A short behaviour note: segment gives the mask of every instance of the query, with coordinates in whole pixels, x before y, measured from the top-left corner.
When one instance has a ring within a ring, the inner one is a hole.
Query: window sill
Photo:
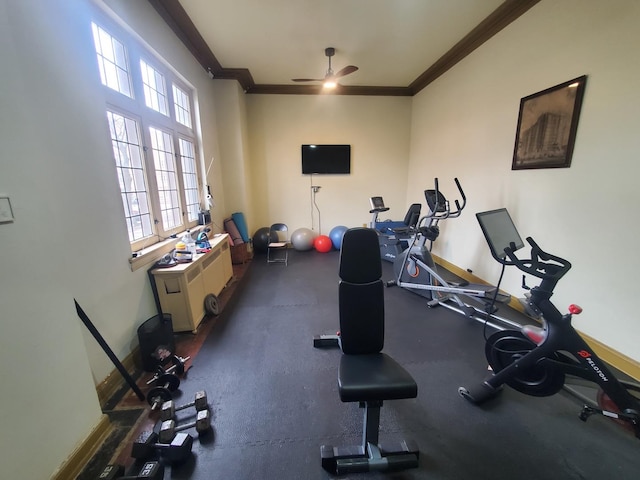
[[[134,252],[129,260],[131,271],[135,271],[141,268],[146,267],[156,262],[164,255],[175,249],[175,244],[183,237],[187,230],[178,233],[175,238],[169,238],[138,251]],[[211,225],[200,225],[189,230],[194,238],[202,231],[206,228],[211,228]]]

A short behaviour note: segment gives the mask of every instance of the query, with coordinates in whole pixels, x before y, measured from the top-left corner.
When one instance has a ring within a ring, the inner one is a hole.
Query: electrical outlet
[[[10,202],[8,197],[0,197],[0,223],[9,223],[14,221],[13,215]]]

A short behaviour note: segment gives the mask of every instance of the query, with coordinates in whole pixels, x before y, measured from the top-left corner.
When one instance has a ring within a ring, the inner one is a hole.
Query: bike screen
[[[524,243],[517,230],[506,208],[502,208],[485,212],[481,212],[476,214],[478,220],[493,257],[500,263],[505,263],[506,259],[505,248],[514,245],[516,246],[511,250],[515,251],[524,247]]]

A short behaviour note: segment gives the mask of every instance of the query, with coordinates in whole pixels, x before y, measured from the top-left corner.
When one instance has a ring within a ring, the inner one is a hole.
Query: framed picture
[[[512,170],[547,168],[563,168],[570,167],[578,123],[587,76],[582,76],[521,99],[512,166]]]

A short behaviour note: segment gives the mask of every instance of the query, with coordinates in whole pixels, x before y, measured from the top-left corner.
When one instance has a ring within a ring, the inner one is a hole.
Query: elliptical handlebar
[[[440,191],[438,177],[434,178],[435,190],[428,189],[424,191],[425,199],[428,205],[429,213],[418,220],[417,227],[418,232],[424,237],[432,242],[439,236],[438,221],[450,218],[455,218],[459,216],[466,205],[466,197],[459,181],[458,178],[454,178],[455,183],[462,199],[462,205],[458,199],[454,201],[456,209],[451,211],[450,203]],[[416,236],[414,243],[418,240]]]
[[[517,257],[515,253],[515,243],[503,250],[511,262],[504,263],[514,265],[520,270],[543,280],[552,281],[554,285],[571,269],[571,263],[567,260],[542,250],[535,241],[530,236],[525,239],[531,246],[531,258],[524,260]]]
[[[453,178],[462,199],[462,205],[458,199],[454,200],[456,208],[453,212],[451,210],[449,201],[440,193],[438,177],[434,178],[435,191],[425,190],[425,196],[430,212],[425,218],[431,218],[441,220],[448,218],[455,218],[459,216],[466,205],[466,197],[458,178]],[[428,192],[432,192],[432,201],[430,201]]]
[[[454,181],[462,198],[462,206],[456,198],[455,202],[457,210],[456,212],[455,212],[458,217],[466,205],[466,197],[457,176],[454,180]]]

